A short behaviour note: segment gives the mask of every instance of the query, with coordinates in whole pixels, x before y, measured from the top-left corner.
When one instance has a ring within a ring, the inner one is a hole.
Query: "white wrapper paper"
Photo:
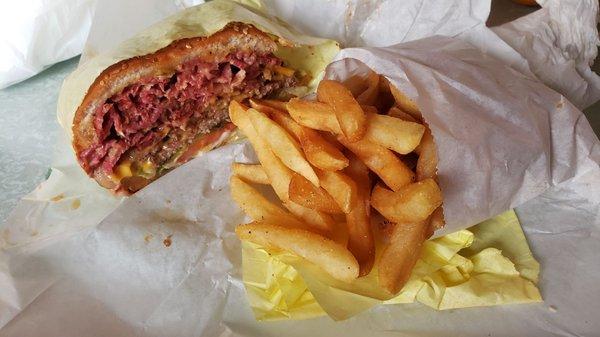
[[[438,150],[438,178],[444,197],[445,228],[435,234],[440,235],[473,225],[523,203],[540,194],[550,187],[597,169],[600,156],[597,138],[583,114],[558,93],[527,77],[461,41],[442,37],[433,37],[384,48],[346,48],[336,57],[343,60],[328,66],[326,77],[342,80],[356,73],[364,72],[358,59],[376,72],[385,76],[417,103],[432,131]]]
[[[445,196],[451,201],[460,190],[468,192],[466,200],[477,204],[452,205],[447,215],[452,227],[466,217],[482,217],[523,202],[552,185],[569,180],[517,209],[542,268],[541,287],[546,304],[498,307],[436,312],[419,305],[397,305],[380,307],[338,324],[325,317],[302,322],[255,323],[240,280],[240,244],[232,233],[233,225],[245,219],[230,198],[227,183],[231,161],[255,161],[247,144],[230,145],[196,159],[170,173],[127,200],[99,224],[93,226],[120,203],[80,173],[64,137],[65,152],[57,158],[58,173],[22,202],[2,228],[0,261],[0,336],[103,336],[124,335],[147,336],[271,336],[393,335],[395,330],[407,335],[509,335],[546,336],[550,333],[589,336],[600,329],[596,314],[600,309],[595,281],[600,275],[600,268],[594,260],[599,248],[600,220],[598,143],[583,115],[557,94],[455,40],[432,38],[385,51],[374,49],[352,49],[339,56],[361,58],[365,63],[387,76],[418,101],[437,138],[450,142],[440,147],[440,170]],[[457,34],[481,48],[490,32],[481,27],[487,7],[455,5],[454,21],[466,23],[447,36]],[[296,11],[295,17],[307,17],[317,12],[342,25],[345,19],[333,2],[301,10],[282,0],[277,11]],[[426,24],[409,27],[419,31],[418,38],[435,35],[440,12],[412,12],[399,1],[394,9],[421,18]],[[136,14],[133,7],[96,19],[99,26],[110,26],[111,20]],[[365,20],[384,37],[391,30],[390,21]],[[466,156],[465,168],[475,168],[471,176],[460,170],[458,156]],[[505,62],[524,65],[509,57],[515,51],[504,49]],[[487,204],[492,196],[503,197],[503,205]],[[465,148],[456,149],[457,140],[466,140]],[[504,170],[485,171],[499,163]],[[465,120],[450,119],[455,113]],[[457,180],[448,179],[457,172]]]
[[[56,0],[54,1],[1,1],[0,6],[0,89],[28,78],[57,62],[73,57],[81,53],[89,32],[97,0]]]

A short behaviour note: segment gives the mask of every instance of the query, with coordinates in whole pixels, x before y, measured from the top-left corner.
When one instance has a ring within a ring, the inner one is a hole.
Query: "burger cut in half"
[[[142,188],[165,173],[190,159],[200,151],[215,145],[231,134],[234,128],[228,119],[228,106],[231,100],[242,101],[249,98],[261,98],[279,95],[293,87],[306,85],[307,77],[300,71],[291,68],[275,54],[280,42],[274,37],[261,31],[249,24],[232,23],[210,36],[180,39],[153,53],[124,60],[109,67],[100,74],[89,88],[73,119],[73,145],[78,161],[87,174],[92,177],[102,186],[122,194],[130,194]]]

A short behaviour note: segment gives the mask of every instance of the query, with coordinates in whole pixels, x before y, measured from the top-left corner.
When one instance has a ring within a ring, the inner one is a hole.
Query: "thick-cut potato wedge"
[[[368,169],[355,155],[348,156],[351,164],[343,171],[354,180],[357,186],[357,194],[350,212],[346,214],[346,221],[348,233],[348,248],[356,258],[360,267],[360,276],[367,275],[371,270],[374,263],[375,253],[375,243],[370,221],[370,196],[371,184]]]
[[[248,139],[252,145],[262,166],[266,173],[275,192],[282,201],[290,200],[288,190],[293,171],[286,167],[274,154],[271,150],[267,142],[261,137],[259,137],[250,120],[245,110],[245,107],[236,101],[231,101],[229,108],[229,113],[231,121],[237,126]]]
[[[259,111],[265,114],[271,118],[273,114],[280,113],[285,113],[286,110],[281,110],[270,105],[261,100],[255,99],[249,99],[250,107]]]
[[[316,186],[319,186],[319,181],[313,169],[306,159],[298,142],[279,125],[269,118],[264,113],[252,108],[245,111],[259,136],[263,138],[269,145],[274,154],[289,168],[305,177]]]
[[[298,123],[309,128],[319,130],[331,132],[339,135],[341,132],[340,126],[332,107],[327,104],[321,102],[302,100],[293,98],[286,105],[288,111],[291,117]]]
[[[232,168],[233,174],[248,182],[260,184],[270,184],[269,178],[261,165],[257,164],[253,164],[233,163]]]
[[[251,104],[253,102],[260,105],[265,105],[281,111],[287,111],[286,105],[288,103],[284,101],[265,99],[261,100],[255,99],[251,99]]]
[[[359,273],[359,267],[357,261],[347,249],[331,240],[316,234],[303,230],[286,228],[272,224],[268,224],[263,222],[255,222],[249,224],[241,225],[236,228],[236,233],[241,240],[247,240],[263,246],[268,249],[277,249],[291,252],[318,266],[331,276],[336,279],[347,282],[350,282],[358,277]]]
[[[414,122],[419,123],[417,122],[419,121],[409,114],[401,110],[400,108],[396,107],[391,107],[388,111],[387,115],[393,117],[401,119],[410,122]]]
[[[382,146],[364,139],[356,142],[351,142],[341,136],[337,139],[367,165],[368,167],[384,181],[384,183],[395,191],[413,182],[414,178],[414,174],[393,152]]]
[[[406,154],[412,152],[419,144],[426,128],[421,124],[405,121],[399,118],[384,115],[368,113],[369,127],[365,135],[365,139],[383,146],[400,154]]]
[[[443,206],[439,206],[431,215],[430,219],[431,223],[431,226],[433,230],[437,230],[443,228],[445,225],[445,221],[443,211]]]
[[[283,203],[284,207],[288,209],[291,213],[311,227],[311,231],[315,231],[322,234],[327,237],[333,239],[336,237],[335,233],[337,226],[336,222],[330,214],[305,207],[289,200],[284,202]]]
[[[322,187],[317,187],[305,178],[298,174],[294,174],[290,182],[289,189],[289,196],[291,201],[306,207],[319,211],[336,214],[343,213],[343,211],[332,197]]]
[[[378,275],[379,285],[391,294],[397,294],[408,280],[415,264],[420,256],[423,244],[427,237],[429,232],[429,223],[426,219],[425,221],[410,223],[399,223],[395,225],[389,243],[384,249],[378,261]]]
[[[395,192],[393,192],[379,185],[374,188],[371,195],[371,203],[374,208],[387,219],[396,223],[413,222],[417,222],[425,220],[432,214],[434,210],[442,204],[442,195],[440,189],[433,179],[427,179],[406,186]]]
[[[287,227],[308,229],[306,225],[291,214],[269,201],[257,190],[237,176],[231,176],[230,181],[231,195],[235,202],[243,209],[246,214],[256,221],[265,221]]]
[[[345,168],[348,164],[348,160],[337,147],[326,140],[316,131],[311,129],[308,129],[301,134],[300,143],[309,162],[317,168],[327,171],[337,171]]]
[[[435,179],[437,176],[437,156],[435,144],[430,130],[428,128],[424,134],[420,144],[417,149],[419,156],[417,163],[416,170],[417,180],[421,180],[429,178]]]
[[[340,208],[345,213],[349,213],[354,205],[357,194],[357,185],[350,177],[340,172],[334,171],[316,170],[322,187],[335,201]]]
[[[414,101],[407,96],[393,85],[390,85],[390,90],[398,106],[403,110],[408,113],[415,118],[422,121],[422,115],[420,110]]]
[[[359,75],[353,75],[342,82],[343,85],[351,92],[354,97],[357,97],[362,93],[368,88],[369,84],[367,81],[367,77]]]
[[[318,131],[306,127],[299,124],[288,115],[282,112],[272,111],[271,118],[289,132],[300,144],[308,161],[314,166],[320,169],[333,171],[340,170],[348,165],[348,160],[339,149],[324,139]]]
[[[357,96],[356,100],[361,104],[368,105],[372,105],[376,103],[377,97],[379,93],[379,82],[380,78],[379,75],[371,71],[367,77],[366,81],[368,86],[361,94]]]
[[[357,141],[362,139],[367,130],[368,124],[366,115],[359,104],[352,95],[353,94],[339,82],[330,80],[322,80],[317,89],[317,97],[319,101],[329,104],[332,107],[343,134],[349,141]]]

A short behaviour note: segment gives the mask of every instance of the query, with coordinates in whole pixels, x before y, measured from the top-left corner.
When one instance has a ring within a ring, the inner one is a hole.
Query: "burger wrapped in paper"
[[[76,157],[82,168],[102,186],[121,194],[130,194],[202,152],[214,148],[230,139],[235,127],[230,123],[227,110],[230,101],[251,98],[287,97],[305,93],[339,48],[334,41],[299,36],[280,25],[244,6],[227,1],[216,1],[186,10],[150,28],[109,53],[96,56],[78,68],[65,83],[59,105],[59,118],[64,128],[70,132]]]

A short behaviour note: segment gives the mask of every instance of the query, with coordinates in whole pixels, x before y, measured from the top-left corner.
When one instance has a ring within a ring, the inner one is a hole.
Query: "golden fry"
[[[322,80],[317,89],[317,96],[319,101],[329,104],[333,109],[343,135],[350,141],[357,141],[362,139],[367,130],[368,123],[365,112],[354,98],[351,92],[340,83],[336,81],[328,80]]]
[[[387,115],[392,117],[399,118],[406,121],[418,123],[419,121],[409,114],[403,111],[397,107],[391,107],[388,111]]]
[[[230,180],[231,195],[234,200],[244,211],[248,216],[257,221],[265,221],[287,227],[308,229],[305,224],[281,208],[269,201],[258,191],[238,177],[232,176]]]
[[[403,110],[418,120],[422,120],[422,116],[420,110],[414,101],[399,90],[399,89],[392,85],[390,85],[390,90],[392,94],[395,99],[398,106]]]
[[[395,192],[389,190],[379,185],[374,188],[371,195],[371,203],[374,208],[387,219],[395,223],[416,222],[426,220],[433,212],[438,207],[442,204],[442,195],[440,189],[433,179],[427,179],[406,186]]]
[[[356,196],[350,212],[346,214],[346,219],[348,234],[348,243],[347,247],[356,258],[360,267],[360,276],[367,275],[371,270],[373,266],[375,257],[375,243],[370,221],[370,197],[371,183],[368,169],[355,155],[349,156],[350,163],[344,172],[355,181],[357,188]]]
[[[372,71],[371,71],[367,77],[367,83],[368,87],[355,99],[361,104],[366,105],[373,105],[376,103],[379,92],[379,82],[380,78],[379,75]]]
[[[355,97],[357,97],[367,89],[369,85],[367,82],[367,78],[365,76],[357,75],[353,75],[347,79],[342,82],[342,85],[348,89],[352,94]]]
[[[230,119],[246,136],[252,145],[263,168],[268,177],[275,192],[282,201],[289,200],[288,188],[293,172],[282,163],[280,159],[276,157],[265,140],[261,137],[259,137],[250,120],[243,106],[236,101],[231,101],[229,109]]]
[[[427,237],[429,223],[426,219],[425,221],[410,223],[399,223],[394,226],[389,243],[384,249],[378,261],[378,278],[380,286],[391,294],[397,294],[408,280],[415,264],[420,256],[423,244]]]
[[[298,174],[294,174],[290,182],[289,193],[290,200],[300,205],[319,211],[336,214],[343,213],[343,211],[332,197],[323,188],[317,187],[305,178]]]
[[[288,251],[293,253],[320,267],[327,273],[334,278],[346,282],[350,282],[358,277],[359,273],[359,267],[357,261],[347,249],[331,240],[316,234],[303,230],[286,228],[272,224],[268,224],[263,222],[256,222],[248,224],[241,225],[236,228],[236,233],[241,240],[247,240],[263,246],[268,249],[276,249]]]
[[[333,171],[340,170],[348,165],[348,159],[335,146],[327,141],[315,130],[308,128],[297,123],[288,115],[280,112],[273,112],[271,116],[275,122],[276,122],[289,132],[300,144],[309,163],[320,169]]]
[[[376,174],[393,190],[398,190],[414,181],[414,173],[391,151],[380,145],[366,140],[362,140],[355,142],[351,142],[343,137],[338,137],[339,141],[351,151],[359,158]]]
[[[232,168],[233,174],[248,182],[260,184],[270,184],[269,178],[261,165],[257,164],[253,164],[233,163]]]
[[[401,119],[390,116],[368,113],[369,127],[365,135],[365,139],[383,146],[400,154],[406,154],[412,152],[419,144],[425,130],[424,126],[418,123],[408,122]]]
[[[419,157],[417,163],[416,170],[417,180],[423,180],[429,178],[435,179],[437,176],[437,156],[435,144],[430,130],[428,128],[424,134],[420,144],[418,148]]]
[[[284,207],[288,209],[288,211],[304,222],[309,226],[311,231],[316,232],[333,239],[337,226],[336,222],[330,214],[329,214],[311,209],[288,200],[288,201],[283,202]]]
[[[269,118],[263,113],[251,108],[245,111],[258,134],[268,143],[270,148],[273,152],[287,167],[303,176],[316,186],[319,186],[319,181],[313,169],[306,159],[299,144],[286,130]]]
[[[340,125],[335,115],[333,108],[327,104],[319,102],[302,100],[294,98],[290,100],[286,106],[291,117],[299,124],[307,127],[313,129],[331,132],[337,134],[341,133]]]
[[[335,171],[331,171],[317,170],[317,174],[319,178],[322,188],[332,197],[343,212],[348,213],[350,212],[355,201],[357,193],[357,187],[355,182],[348,176],[342,173]]]

